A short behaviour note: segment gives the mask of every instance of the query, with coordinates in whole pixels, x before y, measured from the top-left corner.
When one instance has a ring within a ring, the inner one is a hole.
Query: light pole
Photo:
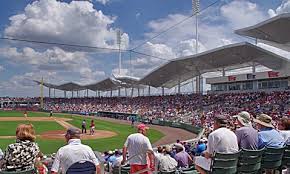
[[[122,66],[121,63],[122,65],[121,54],[121,31],[119,28],[117,31],[117,43],[119,47],[119,73],[118,71],[119,75],[120,77],[121,75],[121,70]],[[119,86],[118,88],[118,94],[119,98],[121,94],[121,90]]]
[[[121,75],[121,70],[122,66],[121,63],[122,65],[121,54],[121,31],[119,28],[117,31],[117,42],[119,49],[119,75]]]
[[[192,5],[193,15],[195,15],[196,19],[196,34],[195,32],[196,37],[195,44],[195,50],[197,55],[198,53],[198,17],[200,10],[200,1],[198,0],[192,0]],[[198,76],[196,78],[196,92],[199,92],[197,93],[201,92],[201,78],[200,80],[201,76],[199,73]]]

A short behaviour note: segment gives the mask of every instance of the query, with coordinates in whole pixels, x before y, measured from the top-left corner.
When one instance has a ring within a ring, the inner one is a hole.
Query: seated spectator
[[[176,153],[175,157],[174,157],[177,162],[178,165],[176,166],[179,168],[186,168],[190,166],[188,165],[191,165],[193,161],[190,155],[186,152],[185,153],[185,149],[183,145],[179,143],[177,143],[173,146],[175,146],[176,150],[177,153]]]
[[[283,138],[280,133],[276,130],[272,124],[272,118],[269,116],[265,114],[261,114],[257,119],[254,119],[254,122],[257,123],[257,127],[259,131],[258,134],[258,148],[260,149],[266,147],[279,148],[283,147],[285,143]]]
[[[199,140],[195,150],[194,151],[194,155],[198,156],[202,154],[202,151],[203,153],[206,149],[206,145],[207,139],[205,138],[203,138]]]
[[[166,147],[165,145],[164,151],[164,155],[161,156],[158,163],[158,170],[161,171],[165,171],[167,172],[175,170],[177,166],[177,161],[173,158],[170,156],[172,148],[171,150],[171,148],[168,144]]]
[[[114,155],[111,156],[108,161],[110,162],[112,168],[120,166],[122,161],[122,154],[119,150],[115,150]]]
[[[15,143],[8,145],[7,149],[5,150],[3,159],[2,170],[9,171],[21,171],[28,170],[34,168],[35,163],[37,156],[38,155],[40,151],[38,146],[35,142],[35,137],[36,139],[35,132],[32,124],[19,124],[16,130],[16,143]]]
[[[258,149],[258,131],[253,128],[252,125],[251,121],[251,117],[249,113],[245,111],[243,111],[238,114],[239,115],[233,116],[238,119],[236,121],[239,127],[235,132],[238,140],[238,144],[240,149],[246,149],[253,150]]]
[[[208,171],[210,170],[211,160],[212,159],[215,152],[222,153],[235,153],[239,151],[237,139],[235,133],[225,127],[227,127],[227,118],[221,115],[219,115],[215,117],[214,124],[214,130],[213,132],[209,134],[208,141],[208,145],[207,149],[204,153],[204,157],[200,156],[195,158],[195,166],[198,171],[202,174],[205,174],[207,170]]]
[[[157,161],[159,161],[161,157],[162,155],[163,157],[163,154],[164,148],[160,146],[158,146],[157,149],[157,153],[155,153],[155,157]]]
[[[285,143],[288,145],[290,145],[290,119],[286,117],[284,117],[280,120],[279,125],[279,130],[281,131],[279,131],[284,139]]]
[[[80,137],[81,133],[79,129],[73,128],[69,128],[66,133],[65,137],[67,144],[59,149],[55,157],[55,159],[52,166],[51,171],[52,174],[55,174],[60,171],[60,173],[66,173],[67,169],[73,164],[80,161],[90,161],[96,165],[97,173],[100,173],[100,169],[98,160],[90,147],[81,143]]]

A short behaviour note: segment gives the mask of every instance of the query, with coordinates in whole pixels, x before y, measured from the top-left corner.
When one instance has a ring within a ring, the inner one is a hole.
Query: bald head
[[[68,142],[69,139],[80,139],[80,137],[81,133],[79,129],[75,128],[69,128],[69,130],[68,128],[65,136]]]

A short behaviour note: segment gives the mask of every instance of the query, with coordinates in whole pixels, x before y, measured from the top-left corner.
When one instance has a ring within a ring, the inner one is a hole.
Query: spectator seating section
[[[290,145],[286,145],[284,153],[282,162],[282,166],[284,166],[288,168],[290,168]]]
[[[34,169],[29,169],[31,170],[19,171],[0,171],[0,174],[37,174],[37,171]]]
[[[261,166],[262,157],[264,149],[258,150],[247,150],[243,149],[240,154],[239,158],[238,167],[238,172],[239,174],[252,173],[259,173]]]
[[[262,160],[261,169],[264,170],[275,170],[280,169],[280,168],[282,164],[282,160],[284,153],[285,147],[281,147],[283,148],[266,148],[263,153]]]
[[[237,166],[239,158],[240,152],[236,152],[238,153],[227,154],[221,153],[215,153],[214,157],[211,164],[210,173],[219,174],[233,174],[237,173]]]
[[[66,173],[67,174],[95,174],[96,172],[96,168],[95,164],[91,163],[93,162],[87,161],[80,161],[78,162],[77,162],[71,165],[68,169]]]

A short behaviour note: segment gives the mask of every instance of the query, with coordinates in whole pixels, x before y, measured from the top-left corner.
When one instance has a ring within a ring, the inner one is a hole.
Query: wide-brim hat
[[[249,113],[245,111],[243,111],[238,114],[232,117],[239,119],[237,120],[244,126],[250,126],[248,127],[252,126],[251,119],[251,117]]]
[[[257,119],[254,119],[254,122],[264,126],[266,127],[273,128],[275,127],[272,125],[272,118],[269,116],[265,114],[260,114],[262,115],[259,115]]]

